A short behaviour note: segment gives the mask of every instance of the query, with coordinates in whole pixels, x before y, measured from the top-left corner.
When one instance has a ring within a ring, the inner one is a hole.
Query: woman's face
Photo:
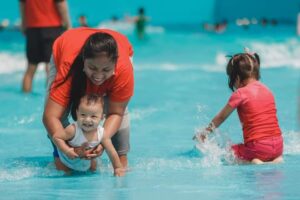
[[[84,66],[83,70],[88,78],[93,84],[97,85],[101,85],[104,81],[108,79],[114,74],[115,64],[106,56],[97,56],[99,57],[85,59],[84,62]]]

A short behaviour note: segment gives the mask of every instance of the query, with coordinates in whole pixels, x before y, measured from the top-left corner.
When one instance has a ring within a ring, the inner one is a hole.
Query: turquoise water
[[[176,29],[163,29],[158,31],[149,32],[145,41],[137,41],[132,33],[126,33],[134,46],[135,80],[135,95],[130,103],[132,123],[131,127],[131,151],[129,155],[129,171],[124,178],[116,178],[112,176],[112,168],[105,154],[101,159],[102,163],[96,173],[80,173],[69,176],[55,170],[52,161],[52,149],[41,121],[45,88],[45,78],[43,70],[38,71],[34,81],[34,93],[26,95],[20,92],[20,85],[25,65],[24,50],[24,42],[21,34],[16,32],[0,32],[0,108],[1,112],[0,123],[0,192],[2,199],[60,199],[64,198],[103,199],[240,199],[248,200],[259,199],[299,199],[300,157],[300,137],[297,119],[297,102],[299,86],[300,50],[300,40],[294,36],[293,27],[268,27],[264,30],[259,29],[246,31],[229,29],[225,34],[213,34]],[[226,102],[231,94],[227,86],[227,79],[225,73],[225,55],[241,51],[246,46],[262,55],[262,80],[274,93],[277,105],[279,122],[285,138],[284,163],[277,165],[267,165],[259,166],[234,164],[230,158],[230,153],[226,149],[226,144],[242,142],[241,128],[236,113],[233,113],[206,145],[198,146],[191,139],[197,129],[204,127]]]

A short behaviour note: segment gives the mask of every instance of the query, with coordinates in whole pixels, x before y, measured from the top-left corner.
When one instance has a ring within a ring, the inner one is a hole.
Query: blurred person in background
[[[148,18],[145,14],[145,9],[142,7],[141,6],[138,10],[138,15],[133,17],[127,16],[125,16],[126,21],[135,25],[135,29],[138,39],[143,40],[145,36],[145,32],[146,24],[149,20],[149,16]]]
[[[82,27],[89,27],[88,23],[87,22],[87,17],[84,15],[80,15],[78,19],[79,26]]]
[[[147,23],[148,19],[145,15],[145,11],[143,7],[140,7],[138,11],[138,15],[135,20],[136,30],[136,34],[137,32],[138,39],[144,39],[145,33],[146,21]]]
[[[71,29],[71,24],[66,0],[20,0],[20,5],[21,25],[20,29],[26,38],[26,54],[28,65],[25,73],[23,78],[22,87],[23,92],[27,93],[32,91],[32,84],[33,78],[37,68],[38,64],[42,62],[46,64],[46,72],[48,77],[49,71],[49,64],[52,48],[53,43],[56,38],[66,29]]]

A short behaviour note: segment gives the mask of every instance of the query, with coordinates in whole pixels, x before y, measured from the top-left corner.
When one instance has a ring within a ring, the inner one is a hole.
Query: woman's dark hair
[[[71,66],[70,70],[64,80],[55,87],[61,86],[64,83],[70,78],[72,77],[71,85],[70,98],[69,106],[71,106],[71,115],[74,120],[76,120],[76,110],[78,107],[80,100],[86,93],[86,87],[87,87],[86,83],[87,79],[86,75],[83,71],[84,65],[84,60],[87,59],[94,58],[104,53],[104,55],[108,57],[113,63],[117,62],[118,55],[117,44],[113,37],[106,33],[97,32],[93,34],[87,39],[80,52],[75,59]]]
[[[253,55],[248,53],[239,53],[241,54],[236,54],[232,56],[227,65],[226,71],[228,76],[228,85],[231,90],[234,91],[234,86],[238,76],[241,82],[251,77],[256,79],[257,80],[261,79],[260,78],[260,59],[258,55],[259,54],[254,53]]]

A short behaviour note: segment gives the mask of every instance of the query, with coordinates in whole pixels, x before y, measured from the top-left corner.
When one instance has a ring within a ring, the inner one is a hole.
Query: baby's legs
[[[64,165],[61,161],[59,157],[54,157],[54,162],[57,170],[63,171],[67,174],[70,174],[71,173],[71,169]]]
[[[96,171],[97,167],[97,160],[96,159],[92,159],[91,161],[91,165],[90,170],[92,171]]]

